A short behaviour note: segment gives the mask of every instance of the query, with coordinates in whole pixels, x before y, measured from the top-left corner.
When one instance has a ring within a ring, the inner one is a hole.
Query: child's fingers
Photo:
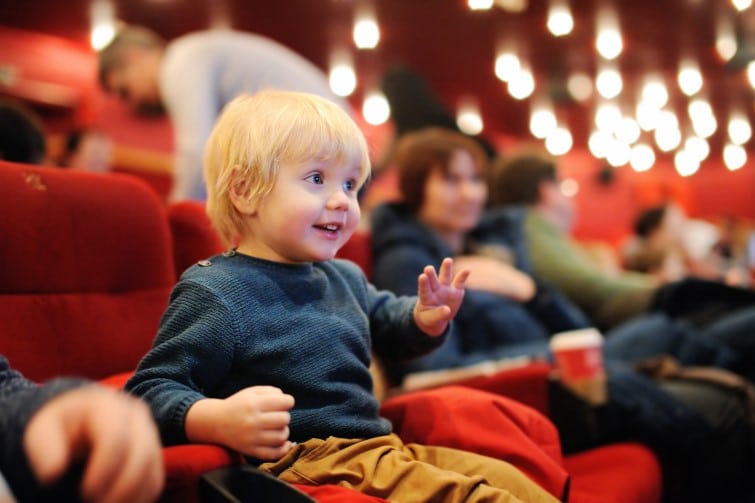
[[[427,277],[429,289],[433,290],[436,289],[439,283],[438,277],[436,271],[434,267],[429,265],[424,268],[423,272],[423,276]]]
[[[427,325],[432,326],[437,325],[441,325],[450,320],[451,316],[451,310],[447,305],[442,305],[423,311],[421,314],[423,320]]]
[[[471,271],[467,269],[464,269],[456,274],[452,282],[452,286],[457,289],[464,289],[467,280],[469,276]]]
[[[452,279],[453,267],[453,260],[447,257],[442,261],[439,272],[439,280],[441,284],[446,285],[450,284]]]

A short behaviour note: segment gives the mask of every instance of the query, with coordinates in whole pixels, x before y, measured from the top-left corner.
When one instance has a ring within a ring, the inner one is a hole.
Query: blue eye
[[[319,173],[315,173],[305,178],[305,180],[308,180],[315,184],[322,184],[324,183],[323,176]]]
[[[352,179],[348,180],[343,183],[343,188],[348,191],[352,191],[356,189],[356,181]]]

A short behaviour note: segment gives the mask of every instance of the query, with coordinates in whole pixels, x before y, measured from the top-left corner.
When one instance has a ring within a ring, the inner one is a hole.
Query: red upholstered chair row
[[[130,176],[115,174],[101,175],[0,162],[0,351],[27,377],[39,381],[62,375],[75,375],[101,380],[104,384],[121,387],[150,346],[175,281],[172,241],[164,206],[144,182]],[[201,474],[239,462],[241,457],[214,445],[187,445],[165,448],[166,484],[160,501],[182,503],[199,501],[198,487]],[[318,501],[356,501],[379,501],[340,487],[322,486],[305,490]]]
[[[604,502],[621,503],[647,503],[660,501],[662,494],[661,470],[657,458],[647,447],[633,443],[614,444],[560,457],[560,446],[548,446],[547,435],[538,435],[538,428],[544,428],[541,422],[534,431],[531,422],[518,422],[521,430],[507,430],[502,426],[511,426],[512,413],[519,419],[526,417],[534,421],[539,415],[510,407],[511,399],[529,406],[543,415],[548,416],[548,377],[551,371],[550,364],[534,363],[495,374],[467,379],[457,384],[465,387],[451,386],[426,392],[404,394],[387,399],[382,403],[381,414],[392,421],[395,431],[405,440],[468,449],[504,459],[514,459],[525,472],[528,462],[541,469],[549,463],[533,448],[526,451],[528,458],[512,456],[511,448],[519,444],[511,440],[525,431],[543,452],[550,452],[556,463],[560,463],[571,476],[570,501],[578,503]],[[168,208],[170,221],[180,220],[181,225],[171,224],[171,229],[183,231],[173,236],[173,242],[184,261],[182,269],[223,249],[204,212],[203,205],[195,202],[182,202]],[[356,262],[369,278],[372,273],[370,235],[367,230],[358,230],[337,256]],[[469,388],[492,392],[484,397]]]
[[[20,370],[36,380],[63,374],[76,374],[98,379],[109,385],[121,386],[151,343],[176,275],[193,262],[223,248],[209,227],[201,205],[190,203],[165,209],[146,185],[125,175],[95,175],[0,163],[0,234],[5,239],[0,252],[0,348]],[[406,439],[477,450],[515,461],[534,479],[557,488],[565,469],[572,477],[572,501],[653,502],[660,498],[660,474],[656,460],[646,449],[635,445],[616,445],[562,458],[553,436],[554,428],[543,416],[501,396],[481,394],[482,399],[471,400],[480,393],[449,387],[392,398],[383,402],[383,412]],[[198,477],[210,470],[237,462],[240,457],[218,447],[194,445],[165,448],[164,455],[168,475],[163,501],[198,501]],[[519,397],[545,412],[547,388],[531,382],[544,383],[544,368],[532,367],[523,372],[498,375],[476,386]],[[335,486],[310,487],[299,487],[319,501],[374,499]],[[351,255],[368,273],[369,234]],[[176,214],[192,217],[177,226]],[[173,259],[180,257],[183,263],[178,267]]]

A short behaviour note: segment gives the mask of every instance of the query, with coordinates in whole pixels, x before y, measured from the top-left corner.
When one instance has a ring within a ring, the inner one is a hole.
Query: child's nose
[[[347,195],[344,190],[340,189],[333,191],[330,195],[327,202],[327,207],[330,209],[335,209],[339,210],[348,208],[349,203],[349,199]]]

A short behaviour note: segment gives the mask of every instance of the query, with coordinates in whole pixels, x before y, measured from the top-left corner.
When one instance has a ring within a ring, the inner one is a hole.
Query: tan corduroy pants
[[[349,487],[361,492],[399,503],[442,502],[502,502],[551,503],[559,501],[540,487],[509,463],[492,458],[451,448],[404,444],[396,434],[363,440],[345,439],[330,437],[326,440],[314,439],[296,445],[278,462],[262,464],[259,468],[289,483],[320,485],[333,484]]]

